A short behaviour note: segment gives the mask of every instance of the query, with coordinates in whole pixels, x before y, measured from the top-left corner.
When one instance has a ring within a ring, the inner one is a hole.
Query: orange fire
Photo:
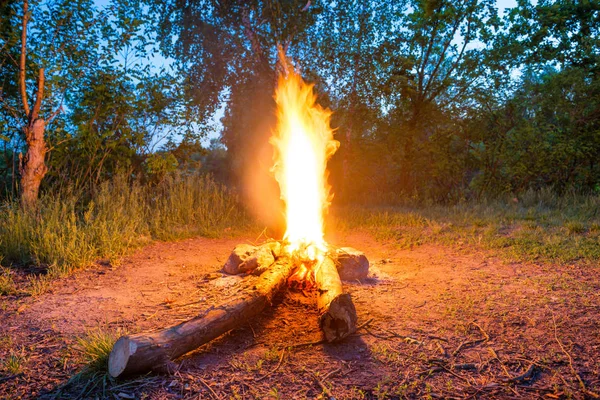
[[[330,126],[331,111],[317,104],[313,86],[305,83],[297,72],[290,68],[284,56],[280,56],[284,67],[284,73],[280,74],[275,95],[278,122],[277,128],[270,140],[275,149],[273,172],[280,187],[281,197],[285,202],[286,225],[285,241],[289,243],[287,250],[298,262],[300,266],[295,276],[303,279],[307,274],[306,269],[322,260],[327,251],[327,244],[324,239],[324,215],[328,208],[332,197],[327,180],[327,162],[339,147],[339,142],[333,139],[333,132]]]

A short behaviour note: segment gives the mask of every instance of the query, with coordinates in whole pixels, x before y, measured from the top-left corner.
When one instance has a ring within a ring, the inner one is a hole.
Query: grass
[[[236,196],[208,176],[187,175],[170,176],[158,185],[146,186],[130,182],[122,176],[100,186],[89,199],[85,199],[68,188],[59,193],[45,194],[40,198],[38,210],[31,212],[23,211],[14,200],[0,205],[0,253],[3,257],[2,265],[14,267],[33,265],[46,267],[46,278],[32,278],[29,289],[38,294],[48,285],[45,280],[66,275],[80,268],[88,266],[99,259],[107,259],[113,262],[130,250],[154,239],[163,240],[180,239],[195,236],[220,236],[232,230],[243,229],[247,224],[248,219],[240,207]],[[10,275],[3,273],[0,277],[0,292],[11,291]]]
[[[12,375],[17,375],[23,372],[24,365],[27,361],[27,358],[24,353],[24,349],[22,347],[20,351],[12,350],[8,354],[5,359],[0,362],[0,372],[1,372],[9,376]]]
[[[474,203],[464,202],[456,205],[398,206],[344,207],[333,210],[333,230],[348,230],[362,229],[371,233],[380,241],[393,242],[404,249],[428,243],[438,243],[450,245],[459,245],[494,250],[508,259],[516,261],[540,261],[564,263],[581,262],[595,262],[600,260],[600,196],[588,196],[570,195],[559,197],[547,191],[535,192],[530,191],[516,199],[497,200]]]
[[[86,371],[89,373],[102,372],[104,373],[108,371],[108,358],[113,346],[117,339],[121,336],[121,332],[116,332],[105,330],[99,328],[97,329],[87,331],[85,335],[78,338],[77,341],[77,346],[81,352],[86,363]]]
[[[99,327],[88,331],[84,335],[77,338],[77,344],[75,348],[79,351],[85,363],[83,369],[72,377],[64,384],[57,388],[53,394],[55,398],[69,397],[82,398],[86,398],[91,397],[91,393],[101,394],[101,398],[105,398],[109,397],[107,393],[114,385],[116,381],[108,374],[108,358],[113,346],[117,339],[121,336],[121,332],[106,330]]]
[[[11,295],[17,293],[17,289],[15,283],[13,279],[13,272],[6,268],[0,267],[0,296],[5,295]]]

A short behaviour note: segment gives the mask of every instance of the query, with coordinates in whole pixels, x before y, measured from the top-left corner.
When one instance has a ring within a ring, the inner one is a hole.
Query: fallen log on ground
[[[172,327],[149,333],[142,333],[121,337],[115,344],[109,356],[109,372],[112,377],[120,377],[144,373],[153,370],[163,370],[173,360],[189,352],[231,330],[241,326],[249,319],[257,315],[269,304],[276,293],[284,287],[294,268],[289,259],[282,257],[268,268],[258,277],[249,277],[246,285],[234,299],[208,310],[204,314],[193,319]]]
[[[356,311],[350,295],[343,293],[343,287],[334,260],[329,257],[326,257],[317,268],[315,276],[315,280],[318,292],[317,297],[317,304],[320,315],[319,323],[327,341],[331,342],[340,340],[355,332],[357,319]]]

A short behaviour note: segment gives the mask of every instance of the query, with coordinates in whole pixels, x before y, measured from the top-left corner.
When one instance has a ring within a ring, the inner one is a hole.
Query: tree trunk
[[[21,203],[24,208],[30,208],[36,205],[41,182],[47,172],[47,167],[45,163],[45,157],[47,150],[44,137],[45,129],[45,121],[41,118],[37,118],[33,123],[24,128],[27,146],[26,156],[22,158],[20,167],[21,179]]]
[[[269,304],[276,293],[283,288],[294,267],[291,261],[286,258],[281,258],[257,278],[249,277],[240,293],[235,298],[216,307],[212,307],[202,315],[173,327],[149,333],[143,333],[121,337],[115,344],[109,356],[109,372],[112,377],[119,377],[143,373],[153,370],[164,370],[171,360],[193,350],[225,333],[242,325],[247,321],[257,315]]]
[[[318,291],[317,304],[320,315],[319,322],[326,339],[329,342],[338,341],[343,339],[356,331],[356,327],[357,317],[355,307],[349,294],[343,293],[343,287],[334,260],[327,256],[319,266],[315,275],[315,279]]]

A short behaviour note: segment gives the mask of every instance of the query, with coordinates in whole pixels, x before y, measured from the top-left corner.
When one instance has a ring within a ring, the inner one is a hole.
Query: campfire
[[[122,336],[115,344],[109,358],[109,372],[114,378],[156,370],[168,370],[174,359],[242,325],[260,313],[273,299],[278,292],[285,288],[314,292],[319,313],[319,323],[326,342],[340,341],[356,331],[357,315],[350,295],[343,292],[342,280],[355,280],[365,278],[370,264],[364,254],[351,248],[334,248],[324,240],[324,218],[332,197],[327,180],[327,162],[339,147],[329,123],[331,112],[318,105],[311,85],[307,85],[282,55],[281,70],[275,95],[277,107],[278,126],[270,140],[274,148],[273,174],[279,185],[282,200],[285,204],[286,230],[283,240],[270,240],[258,246],[245,244],[237,245],[222,268],[226,274],[244,275],[235,298],[210,309],[193,319],[172,327],[149,333]]]

